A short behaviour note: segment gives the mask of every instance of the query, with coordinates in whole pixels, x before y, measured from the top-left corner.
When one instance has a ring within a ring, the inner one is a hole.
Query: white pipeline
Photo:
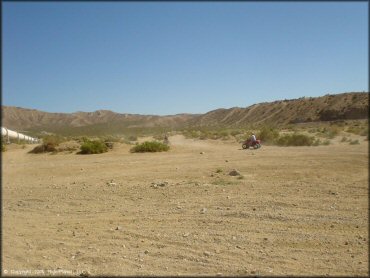
[[[22,140],[26,141],[30,143],[38,143],[40,140],[38,138],[34,138],[8,129],[4,127],[2,127],[1,130],[1,135],[7,138],[8,143],[10,138],[15,139],[19,140],[18,141]]]

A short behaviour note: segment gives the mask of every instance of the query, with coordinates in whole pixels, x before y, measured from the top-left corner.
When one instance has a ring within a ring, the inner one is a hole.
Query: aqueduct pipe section
[[[19,143],[22,139],[23,140],[29,143],[37,143],[41,141],[37,138],[34,138],[20,133],[15,131],[10,130],[4,127],[1,127],[1,135],[6,138],[7,138],[7,142],[10,142],[10,138],[15,139],[17,139]]]

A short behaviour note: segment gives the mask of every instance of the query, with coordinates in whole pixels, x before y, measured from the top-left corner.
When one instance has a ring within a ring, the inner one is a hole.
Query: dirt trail
[[[368,141],[361,140],[359,145],[344,143],[315,147],[284,147],[264,146],[258,150],[242,150],[238,144],[232,142],[187,140],[180,136],[172,136],[170,140],[172,149],[166,153],[129,153],[130,145],[116,145],[113,151],[104,154],[83,156],[74,154],[26,154],[32,147],[10,149],[3,154],[3,203],[3,271],[30,270],[29,275],[35,275],[37,270],[79,275],[84,270],[93,275],[271,275],[368,275]],[[243,177],[229,177],[228,172],[236,167]]]

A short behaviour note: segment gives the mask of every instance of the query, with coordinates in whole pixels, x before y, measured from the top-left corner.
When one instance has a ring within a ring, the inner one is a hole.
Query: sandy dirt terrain
[[[27,154],[34,146],[29,145],[25,148],[11,148],[2,155],[2,242],[3,274],[40,275],[78,275],[85,273],[92,275],[325,275],[368,275],[368,142],[361,137],[359,146],[339,143],[327,146],[309,147],[287,147],[265,146],[258,150],[242,150],[239,144],[230,142],[190,140],[178,135],[170,138],[172,149],[165,153],[129,153],[129,145],[119,144],[110,152],[98,155],[79,155],[72,153],[44,154]],[[231,169],[237,169],[243,176],[228,176]]]

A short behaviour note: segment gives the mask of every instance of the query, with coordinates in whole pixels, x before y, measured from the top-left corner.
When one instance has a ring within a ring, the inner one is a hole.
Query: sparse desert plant
[[[340,130],[337,126],[331,126],[329,127],[325,127],[320,130],[320,133],[322,134],[318,134],[325,138],[332,139],[334,138],[339,134]]]
[[[161,134],[155,134],[157,135],[153,135],[153,137],[154,139],[159,141],[163,141],[165,137],[165,135]]]
[[[185,137],[186,138],[190,139],[199,138],[201,133],[200,131],[190,130],[186,130],[182,131],[182,133]]]
[[[37,153],[53,152],[57,152],[57,148],[56,150],[57,145],[52,142],[43,142],[42,144],[37,146],[30,151],[28,152],[30,153],[39,154]]]
[[[6,148],[3,140],[1,140],[1,151],[4,152],[6,151]]]
[[[347,142],[348,140],[348,138],[344,136],[344,138],[343,136],[340,142]]]
[[[122,138],[117,136],[107,136],[104,138],[104,142],[121,142],[122,140]]]
[[[239,130],[232,130],[230,133],[231,136],[235,136],[234,137],[243,133],[243,131]]]
[[[53,135],[47,135],[42,137],[43,144],[48,145],[58,146],[61,143],[66,141],[66,138],[62,137],[63,136]]]
[[[330,140],[327,139],[323,141],[322,145],[330,145]]]
[[[71,153],[79,149],[81,144],[76,140],[69,140],[71,141],[64,142],[60,144],[56,147],[56,151],[59,152],[67,152]]]
[[[108,148],[104,142],[97,140],[92,140],[94,141],[87,140],[89,141],[86,141],[81,145],[79,154],[98,154],[103,153],[108,151]]]
[[[346,131],[350,133],[352,133],[358,135],[364,136],[368,135],[369,132],[368,127],[367,125],[361,125],[358,123],[353,123],[351,126],[347,127]]]
[[[348,143],[351,145],[353,145],[360,144],[359,140],[355,139],[357,140],[352,140]]]
[[[89,140],[88,139],[88,138],[84,136],[81,136],[77,137],[73,137],[72,140],[74,140],[79,143],[83,143]]]
[[[303,134],[295,133],[293,134],[288,134],[281,136],[277,139],[277,145],[282,146],[309,146],[313,145],[314,141],[314,138],[310,136],[305,135]]]
[[[65,142],[66,139],[63,137],[56,135],[46,135],[45,137],[44,135],[42,140],[43,140],[42,144],[39,145],[32,149],[29,153],[35,153],[33,154],[42,153],[48,152],[55,153],[57,152],[57,147],[60,143]]]
[[[217,179],[211,182],[211,184],[216,185],[224,186],[227,185],[231,185],[236,184],[236,181],[224,180],[226,179],[221,178],[217,178]]]
[[[224,171],[220,168],[219,167],[216,171],[216,173],[222,173]]]
[[[361,131],[360,131],[359,135],[364,136],[368,136],[369,132],[368,127],[365,128]]]
[[[279,135],[279,131],[273,128],[267,127],[262,127],[257,135],[258,140],[259,139],[261,139],[262,142],[267,143],[275,143],[277,139],[278,141]]]
[[[227,139],[229,136],[229,132],[227,130],[223,130],[219,132],[219,136],[223,137],[221,138],[223,139]]]
[[[321,140],[317,138],[315,140],[314,138],[314,142],[313,140],[312,146],[319,146],[321,144]]]
[[[137,152],[160,152],[167,151],[171,148],[169,146],[163,143],[156,141],[146,141],[144,142],[136,145],[132,148],[131,148],[130,152],[134,153]]]
[[[130,137],[129,135],[127,139],[130,141],[137,141],[138,139],[139,138],[135,135],[130,135]]]

